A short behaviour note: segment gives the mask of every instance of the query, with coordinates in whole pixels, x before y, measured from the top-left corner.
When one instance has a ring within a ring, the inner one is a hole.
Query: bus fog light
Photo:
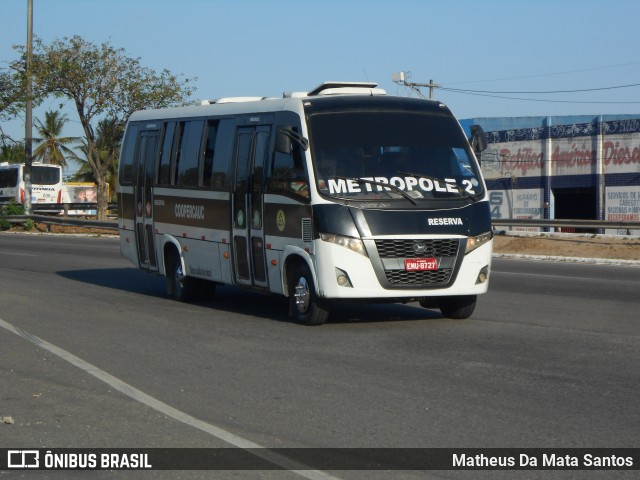
[[[486,267],[482,268],[477,278],[476,284],[480,284],[484,283],[488,280],[489,272],[489,266],[484,266]]]
[[[336,277],[337,283],[339,286],[343,287],[354,288],[353,287],[349,278],[348,274],[344,271],[338,268],[335,268]]]

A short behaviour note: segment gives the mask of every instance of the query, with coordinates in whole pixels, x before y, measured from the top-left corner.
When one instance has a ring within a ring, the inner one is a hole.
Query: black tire
[[[429,309],[439,308],[439,306],[438,297],[425,297],[419,301],[420,305],[424,308]]]
[[[443,315],[448,318],[455,319],[466,319],[471,316],[475,309],[477,297],[478,296],[473,295],[469,296],[462,296],[442,297],[439,301],[439,307]]]
[[[197,279],[184,275],[182,268],[182,264],[177,253],[172,250],[167,254],[166,273],[166,279],[167,295],[181,302],[188,302],[195,298],[198,291]]]
[[[215,298],[216,288],[216,283],[214,282],[203,279],[198,279],[198,299],[205,301],[212,300]]]
[[[320,325],[326,322],[330,313],[324,306],[322,301],[317,297],[313,280],[309,268],[305,265],[299,265],[294,270],[292,275],[290,275],[289,289],[290,307],[290,313],[292,317],[297,323],[305,325]]]

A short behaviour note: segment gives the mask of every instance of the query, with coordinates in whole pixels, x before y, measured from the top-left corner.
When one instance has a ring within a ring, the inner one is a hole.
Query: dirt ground
[[[616,259],[629,260],[640,260],[640,237],[612,237],[587,235],[583,236],[550,235],[542,236],[520,236],[498,235],[494,238],[494,253],[501,253],[571,257]]]
[[[552,235],[527,236],[495,235],[494,240],[494,253],[535,255],[633,260],[640,260],[640,237],[619,237],[584,235],[585,236]],[[90,229],[79,227],[71,227],[52,225],[36,224],[31,233],[43,232],[73,234],[114,235],[118,232],[110,230],[98,229]],[[14,227],[11,231],[23,231],[22,227]]]
[[[37,233],[70,234],[84,234],[100,236],[109,235],[115,236],[119,233],[114,230],[107,229],[89,228],[70,226],[51,225],[36,223],[32,229],[27,232],[36,234]],[[13,232],[22,232],[27,231],[22,226],[14,226],[9,230]]]

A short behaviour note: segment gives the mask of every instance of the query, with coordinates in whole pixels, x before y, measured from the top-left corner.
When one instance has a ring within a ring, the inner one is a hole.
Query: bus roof
[[[142,121],[153,121],[168,118],[186,118],[234,115],[252,113],[267,113],[285,110],[303,112],[303,105],[325,105],[330,108],[345,107],[351,104],[358,104],[362,106],[369,104],[385,105],[391,107],[394,103],[396,108],[401,106],[407,107],[436,110],[447,109],[442,103],[432,100],[387,96],[384,90],[377,88],[377,84],[369,82],[340,82],[330,81],[322,84],[309,92],[302,92],[284,93],[282,98],[264,97],[226,97],[211,101],[206,100],[197,105],[150,110],[137,111],[132,114],[129,121],[133,122]],[[380,99],[377,103],[373,98]]]
[[[225,101],[217,103],[150,110],[145,110],[134,112],[129,119],[130,122],[139,121],[150,121],[167,118],[183,118],[207,116],[220,116],[231,115],[255,112],[274,112],[289,109],[296,109],[295,105],[300,103],[299,99],[280,99],[266,98],[262,100],[240,101],[230,101],[230,99],[224,99]],[[290,107],[286,108],[289,103]]]

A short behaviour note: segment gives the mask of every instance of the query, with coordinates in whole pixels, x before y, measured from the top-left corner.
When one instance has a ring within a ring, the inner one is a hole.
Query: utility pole
[[[427,83],[420,83],[410,82],[406,80],[410,77],[410,72],[400,72],[392,74],[392,81],[396,83],[401,84],[410,88],[414,91],[420,96],[425,97],[419,89],[419,87],[429,87],[429,99],[434,99],[434,88],[438,88],[442,86],[439,84],[435,84],[432,79]]]
[[[433,93],[434,87],[438,87],[441,85],[438,85],[434,84],[432,78],[431,80],[430,78],[429,83],[427,86],[429,87],[429,99],[433,99]]]
[[[33,160],[32,145],[32,74],[31,70],[32,56],[33,32],[33,0],[28,0],[27,25],[26,65],[26,96],[25,135],[25,150],[26,156],[25,160],[24,175],[25,188],[24,205],[25,215],[32,215],[32,192],[31,169]]]

